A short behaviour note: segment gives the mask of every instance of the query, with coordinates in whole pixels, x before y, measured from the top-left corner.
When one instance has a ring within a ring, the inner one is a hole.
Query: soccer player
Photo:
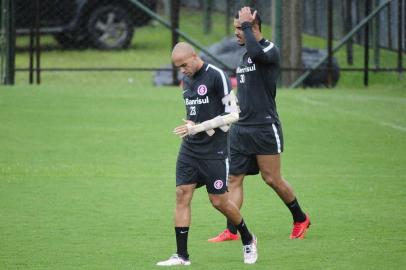
[[[178,156],[176,167],[176,206],[174,215],[177,252],[168,259],[157,263],[160,266],[190,265],[187,243],[191,217],[191,202],[194,190],[199,187],[205,185],[212,205],[223,214],[236,228],[240,234],[243,245],[244,263],[251,264],[255,263],[257,259],[257,238],[250,233],[240,213],[239,209],[229,198],[226,185],[228,173],[228,133],[229,125],[238,120],[239,112],[236,97],[230,89],[230,83],[222,70],[210,64],[204,63],[200,57],[196,54],[192,46],[188,43],[180,42],[174,48],[172,54],[172,60],[175,66],[185,75],[183,79],[183,97],[186,107],[187,121],[174,129],[174,133],[183,139]]]
[[[280,57],[278,48],[271,42],[263,38],[261,32],[261,20],[256,10],[244,6],[238,13],[234,20],[235,34],[240,45],[245,46],[246,52],[243,56],[237,69],[237,95],[241,111],[238,122],[234,123],[230,130],[230,141],[231,145],[230,154],[230,173],[228,186],[230,193],[230,197],[240,209],[243,202],[243,182],[245,175],[255,175],[260,172],[263,179],[279,196],[291,212],[293,219],[293,228],[290,235],[290,239],[303,239],[310,224],[310,219],[302,210],[290,184],[281,176],[281,164],[280,155],[283,150],[283,139],[281,123],[277,112],[275,99],[276,93],[276,81],[280,71]],[[236,228],[228,221],[226,230],[207,241],[214,242],[220,242],[230,240],[238,240]]]

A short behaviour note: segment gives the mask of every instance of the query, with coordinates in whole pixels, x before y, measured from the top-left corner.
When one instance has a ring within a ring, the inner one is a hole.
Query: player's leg
[[[163,266],[186,265],[191,265],[187,248],[188,233],[190,225],[191,215],[191,202],[195,188],[196,188],[197,171],[194,166],[195,160],[184,155],[179,155],[176,166],[176,204],[174,213],[177,253],[173,255],[167,260],[159,262],[156,265]]]
[[[232,175],[230,174],[228,178],[227,186],[229,193],[229,197],[232,202],[239,208],[237,209],[241,209],[243,202],[243,182],[245,175],[245,174],[236,175]]]
[[[228,178],[228,188],[231,200],[236,204],[239,209],[241,209],[243,204],[244,196],[243,182],[246,175],[255,175],[259,173],[259,170],[255,155],[247,155],[242,153],[234,152],[231,157],[230,174]],[[232,222],[227,221],[227,229],[230,233],[234,234],[236,233],[236,229],[232,223]]]
[[[229,197],[229,193],[219,194],[209,194],[209,198],[213,206],[218,210],[226,217],[229,222],[233,224],[236,229],[237,229],[241,236],[241,240],[243,245],[243,251],[244,263],[249,264],[254,264],[257,260],[258,256],[257,247],[257,239],[255,235],[250,232],[237,206],[231,200]]]
[[[196,185],[197,184],[191,184],[189,185],[181,185],[176,187],[176,196],[175,219],[175,226],[178,227],[189,227],[190,225],[191,213],[191,202]]]
[[[176,187],[176,204],[174,216],[175,222],[175,230],[177,250],[176,254],[174,254],[167,260],[156,263],[159,266],[191,265],[188,254],[187,243],[191,217],[191,202],[196,185],[197,184],[192,184],[188,185],[181,185]]]
[[[310,225],[310,221],[308,216],[303,212],[296,198],[293,190],[291,186],[281,175],[281,165],[280,154],[276,154],[274,155],[257,155],[257,160],[261,175],[263,179],[278,195],[286,205],[291,212],[293,218],[294,224],[290,238],[304,238],[307,229]]]
[[[237,206],[229,199],[229,193],[217,194],[209,194],[209,198],[214,208],[215,208],[219,211],[237,228],[241,235],[242,241],[245,245],[251,243],[252,237],[248,231],[248,228],[244,229],[240,226],[243,225],[243,219]]]
[[[230,200],[227,188],[228,160],[225,160],[206,160],[200,164],[199,172],[204,180],[210,201],[214,207],[222,213],[237,229],[241,236],[241,238],[244,248],[244,263],[256,263],[257,257],[256,238],[250,232],[241,215],[238,207]]]
[[[176,195],[175,220],[175,228],[177,247],[177,254],[181,257],[185,259],[189,259],[189,256],[187,248],[188,233],[189,231],[191,216],[191,202],[196,185],[195,183],[190,185],[185,185],[177,186],[176,191]]]
[[[240,210],[243,203],[243,184],[244,178],[246,174],[256,174],[260,171],[256,163],[256,155],[247,155],[241,152],[237,149],[232,147],[231,151],[230,174],[228,178],[227,186],[229,193],[230,198],[236,205]],[[227,220],[226,229],[220,233],[216,236],[207,240],[210,242],[220,242],[234,240],[238,240],[237,228],[235,227],[233,223]]]
[[[286,204],[293,201],[295,197],[293,190],[289,183],[282,178],[280,170],[281,163],[280,162],[280,157],[279,153],[274,155],[257,155],[257,160],[261,175],[262,179],[271,187],[272,187],[279,196]]]
[[[244,196],[243,183],[245,175],[246,174],[232,175],[230,174],[228,178],[228,185],[227,185],[229,193],[229,197],[232,202],[239,208],[237,209],[241,209],[243,202]],[[228,238],[234,239],[237,234],[237,229],[234,224],[233,222],[228,219],[227,220],[227,228],[225,232],[223,233],[227,234],[228,231],[229,233]]]
[[[243,201],[243,184],[244,174],[236,176],[229,174],[227,185],[228,193],[230,201],[239,209],[241,208]],[[208,239],[209,242],[218,242],[238,240],[239,238],[237,229],[233,222],[227,219],[226,229],[213,238]]]

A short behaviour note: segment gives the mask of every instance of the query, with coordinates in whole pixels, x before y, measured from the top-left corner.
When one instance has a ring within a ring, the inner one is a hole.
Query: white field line
[[[348,95],[342,96],[340,95],[334,96],[334,98],[343,100],[358,101],[377,101],[381,103],[384,102],[389,103],[393,103],[401,105],[406,105],[406,98],[400,97],[390,97],[384,96],[368,95],[368,96],[352,94],[353,95]]]
[[[343,179],[344,178],[353,178],[351,177],[358,178],[373,178],[377,179],[394,178],[401,179],[403,178],[398,175],[378,174],[355,174],[357,173],[351,174],[339,174],[341,173],[333,174],[329,173],[323,174],[313,174],[315,175],[309,174],[291,174],[285,173],[284,176],[285,177],[289,180],[290,178],[294,179],[299,178],[297,179],[304,178],[316,178],[320,177],[337,178]],[[406,179],[406,178],[402,179]]]
[[[325,107],[329,107],[329,110],[332,110],[339,113],[351,115],[373,123],[376,123],[382,126],[391,128],[402,132],[406,132],[406,127],[401,125],[384,121],[376,121],[376,119],[368,117],[363,114],[334,107],[327,103],[314,100],[307,98],[309,97],[296,96],[296,98],[304,103],[309,104],[315,106]]]

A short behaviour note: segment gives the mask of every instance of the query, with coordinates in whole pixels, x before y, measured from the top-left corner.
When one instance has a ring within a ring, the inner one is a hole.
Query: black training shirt
[[[279,123],[279,118],[277,112],[275,100],[276,94],[276,84],[280,69],[280,57],[278,48],[270,41],[263,39],[257,42],[253,34],[250,22],[244,22],[241,26],[243,30],[245,38],[245,44],[246,52],[241,60],[237,69],[237,95],[241,111],[239,121],[235,124],[242,125],[263,125],[275,123]]]
[[[222,98],[230,93],[231,89],[229,80],[223,71],[213,65],[205,63],[199,71],[191,78],[184,76],[183,80],[183,96],[186,108],[187,119],[196,123],[200,123],[214,118],[225,113],[225,106],[222,102]],[[217,128],[213,136],[209,136],[205,131],[192,136],[186,136],[181,144],[180,153],[202,159],[225,159],[228,154],[228,148],[227,141],[228,137],[227,133]]]

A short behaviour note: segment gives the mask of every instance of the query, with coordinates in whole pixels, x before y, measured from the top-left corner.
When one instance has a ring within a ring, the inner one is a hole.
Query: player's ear
[[[254,21],[252,25],[252,28],[254,32],[258,32],[259,33],[260,32],[258,23],[255,21]]]

